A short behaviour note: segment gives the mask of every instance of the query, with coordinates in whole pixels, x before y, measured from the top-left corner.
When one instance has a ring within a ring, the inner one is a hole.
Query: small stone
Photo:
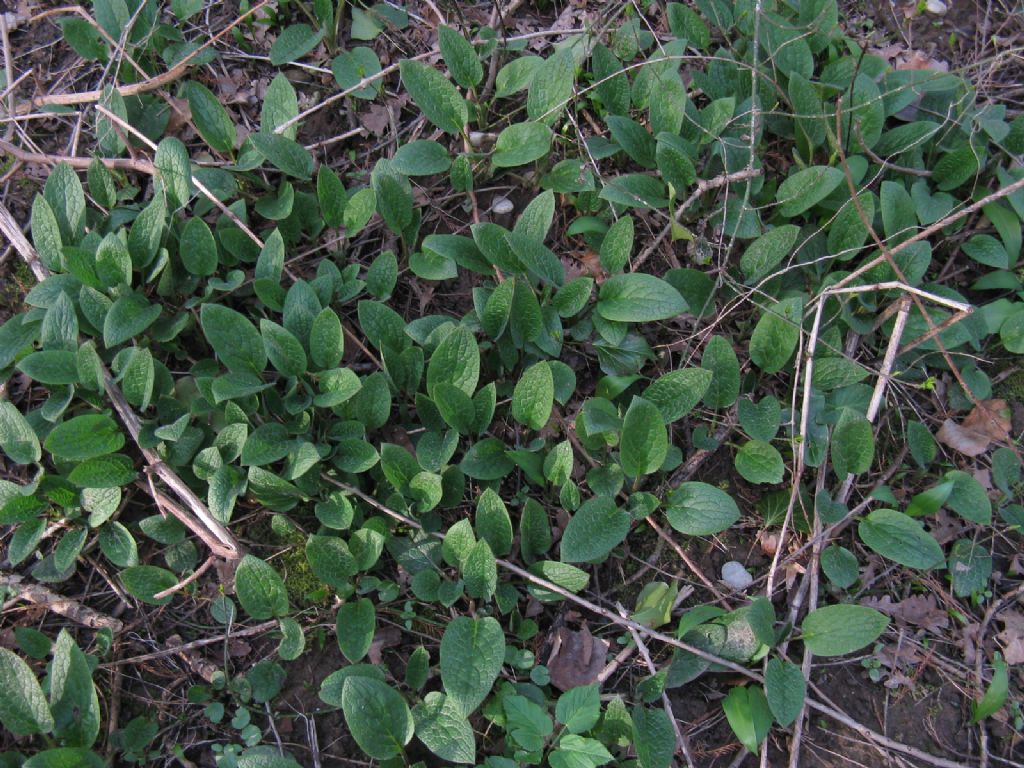
[[[503,196],[495,199],[492,204],[492,210],[495,215],[504,215],[512,213],[514,209],[514,205],[509,198]]]
[[[723,565],[721,581],[734,590],[739,591],[745,590],[753,583],[754,579],[748,570],[744,567],[742,563],[735,561],[729,561]]]
[[[943,15],[947,13],[948,9],[947,3],[942,0],[926,0],[925,8],[927,12],[937,15]]]

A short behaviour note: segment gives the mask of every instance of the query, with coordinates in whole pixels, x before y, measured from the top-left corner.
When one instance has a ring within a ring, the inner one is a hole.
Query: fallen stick
[[[156,475],[168,486],[187,509],[183,509],[179,519],[207,544],[216,555],[230,561],[237,561],[243,556],[244,550],[233,535],[210,513],[205,504],[158,454],[140,444],[141,423],[105,366],[102,370],[106,395],[137,446],[148,466],[148,471]],[[23,235],[6,207],[0,202],[0,228],[23,260],[27,263],[37,280],[41,282],[49,277],[49,270],[41,262],[34,248]]]
[[[123,630],[123,622],[99,612],[73,599],[62,596],[42,585],[24,581],[21,576],[13,574],[1,574],[0,579],[0,587],[8,588],[14,592],[13,600],[21,600],[45,607],[51,611],[83,626],[95,629],[108,629],[116,635]]]

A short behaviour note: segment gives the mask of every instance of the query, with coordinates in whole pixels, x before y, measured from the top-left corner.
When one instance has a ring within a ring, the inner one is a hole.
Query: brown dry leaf
[[[389,107],[383,104],[374,104],[369,107],[368,111],[361,116],[361,121],[364,127],[377,137],[381,137],[388,128],[391,122],[391,115]]]
[[[594,638],[585,624],[580,631],[574,631],[563,625],[557,631],[547,663],[552,685],[559,690],[566,691],[575,687],[595,683],[604,666],[609,644],[606,640]]]
[[[926,595],[915,595],[898,602],[893,602],[891,597],[887,595],[880,598],[869,598],[862,603],[892,617],[903,623],[921,627],[930,631],[940,630],[948,627],[950,622],[949,618],[945,611],[938,607],[936,597],[932,594]]]
[[[976,457],[986,452],[992,442],[1002,442],[1008,439],[1011,428],[1011,411],[1006,401],[1001,399],[980,401],[959,425],[948,418],[935,436],[938,441],[967,456]]]
[[[1018,611],[1005,611],[999,614],[998,619],[1004,626],[1004,630],[996,635],[997,639],[1003,647],[1003,654],[1007,664],[1014,665],[1024,663],[1024,614]]]
[[[367,654],[371,664],[381,664],[382,651],[386,648],[397,646],[401,643],[402,637],[401,631],[395,627],[390,626],[379,629],[376,633]]]

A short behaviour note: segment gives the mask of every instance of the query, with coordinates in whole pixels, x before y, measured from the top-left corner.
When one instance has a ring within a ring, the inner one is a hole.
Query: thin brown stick
[[[0,586],[14,591],[13,600],[21,600],[43,606],[49,610],[74,622],[93,629],[108,629],[115,634],[121,633],[124,622],[99,612],[73,599],[65,597],[42,585],[24,581],[21,576],[14,574],[0,574]]]
[[[179,476],[166,464],[156,452],[142,446],[140,442],[141,423],[138,417],[134,412],[105,366],[102,370],[106,395],[136,444],[148,465],[148,471],[153,472],[175,493],[191,514],[182,509],[179,518],[210,547],[215,554],[230,561],[239,560],[245,551],[232,533],[213,517],[205,505]],[[9,226],[15,220],[0,202],[0,226],[21,258],[28,264],[37,280],[42,281],[49,277],[49,271],[40,261],[34,248],[21,233],[15,223],[14,230],[18,233],[8,232]]]
[[[153,598],[157,600],[167,597],[183,589],[196,580],[214,564],[214,557],[211,555],[190,575],[176,584],[166,589],[154,594]]]
[[[671,722],[676,738],[677,752],[682,753],[689,768],[694,768],[695,765],[686,735],[682,731],[676,718],[668,695],[663,691],[661,697],[664,709]],[[658,671],[649,651],[640,634],[635,629],[629,629],[631,636],[651,675],[656,675]],[[620,613],[624,618],[628,615],[621,605],[617,605]]]
[[[213,45],[246,19],[270,4],[272,0],[263,0],[258,4],[242,14],[223,29],[189,54],[169,70],[142,82],[120,86],[115,89],[123,97],[132,96],[156,90],[173,82],[184,74],[193,60],[201,53]],[[78,93],[60,94],[46,94],[23,104],[19,108],[19,113],[27,113],[41,106],[86,104],[99,101],[103,97],[104,90],[93,90]]]
[[[568,601],[627,630],[634,630],[647,637],[685,651],[763,684],[764,680],[762,675],[741,665],[690,645],[672,636],[644,626],[579,596],[548,580],[537,576],[504,559],[496,559],[496,564],[501,568],[527,581],[559,595]],[[810,708],[837,721],[876,743],[941,768],[966,768],[963,764],[937,757],[921,750],[894,740],[863,725],[844,713],[815,699],[808,697],[806,701]],[[411,528],[424,530],[418,521],[388,507],[357,488],[325,474],[323,478],[328,482],[356,496],[377,510]],[[443,540],[443,533],[432,533],[432,537]]]
[[[263,633],[277,626],[278,620],[270,620],[251,627],[233,631],[179,645],[175,645],[162,650],[127,658],[119,659],[98,665],[102,670],[130,664],[136,664],[161,658],[171,655],[187,652],[232,638],[246,637]]]
[[[660,245],[671,230],[672,226],[699,197],[708,191],[722,187],[731,183],[755,178],[763,173],[760,169],[749,168],[739,171],[723,174],[708,180],[699,180],[694,190],[684,202],[678,206],[674,217],[632,263],[632,268],[635,272],[642,266]]]
[[[20,162],[38,165],[55,165],[63,161],[77,170],[87,170],[93,160],[85,157],[73,157],[61,155],[28,152],[7,141],[0,139],[0,151],[10,155]],[[98,158],[103,165],[111,170],[117,170],[132,171],[152,175],[156,173],[155,167],[150,161],[128,158]]]

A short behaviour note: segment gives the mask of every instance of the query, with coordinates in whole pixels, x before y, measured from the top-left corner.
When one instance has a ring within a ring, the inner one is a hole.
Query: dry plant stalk
[[[204,541],[217,556],[229,561],[237,561],[244,555],[244,549],[230,531],[214,518],[204,503],[157,453],[140,445],[139,438],[141,427],[140,421],[105,367],[102,372],[107,396],[147,463],[147,471],[156,475],[171,489],[184,506],[176,516],[191,530]],[[0,229],[40,282],[49,276],[49,271],[41,262],[36,251],[23,235],[6,207],[0,202]]]

